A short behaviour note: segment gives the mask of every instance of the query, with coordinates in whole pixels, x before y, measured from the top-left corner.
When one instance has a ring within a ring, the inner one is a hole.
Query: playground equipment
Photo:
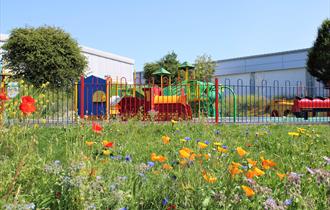
[[[281,99],[276,99],[278,100],[273,100],[269,106],[270,107],[266,107],[270,110],[271,116],[272,117],[278,117],[287,116],[291,113],[292,107],[294,103],[293,100]]]
[[[330,116],[330,98],[325,98],[321,97],[313,98],[306,97],[304,98],[296,97],[296,98],[293,103],[292,109],[292,113],[297,117],[299,118],[303,117],[306,121],[308,118],[308,113],[312,111],[313,116],[315,116],[317,112],[327,112],[327,116]]]
[[[170,75],[170,72],[162,68],[152,74],[160,77],[160,87],[156,87],[154,83],[148,86],[138,87],[134,82],[133,86],[128,85],[125,78],[121,78],[119,83],[117,78],[116,82],[113,82],[111,77],[104,79],[92,76],[86,78],[82,77],[80,81],[76,84],[76,110],[81,118],[88,116],[100,118],[108,118],[114,115],[118,115],[125,119],[136,115],[140,113],[146,118],[153,114],[156,120],[187,119],[192,119],[192,113],[197,113],[199,118],[200,116],[211,117],[216,117],[216,122],[220,113],[222,117],[222,111],[219,112],[219,106],[224,107],[224,103],[218,103],[222,98],[222,92],[228,90],[234,97],[233,111],[234,123],[236,120],[236,97],[234,92],[231,88],[212,83],[195,80],[195,76],[193,71],[193,79],[189,80],[189,70],[195,68],[186,61],[178,68],[178,81],[171,85],[171,77],[168,78],[168,83],[164,85],[164,75]],[[182,82],[179,74],[181,70],[185,71],[185,76]]]
[[[120,115],[124,119],[134,116],[139,113],[143,114],[144,119],[148,119],[154,112],[154,119],[162,121],[174,119],[182,119],[186,120],[192,118],[192,114],[190,106],[186,102],[186,95],[176,96],[166,96],[162,95],[162,90],[158,87],[153,87],[151,88],[143,88],[145,97],[143,99],[136,97],[124,97],[119,103],[120,111]]]

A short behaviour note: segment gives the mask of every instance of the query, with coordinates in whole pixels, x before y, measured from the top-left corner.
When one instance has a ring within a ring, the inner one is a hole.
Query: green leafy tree
[[[147,63],[144,66],[144,77],[147,81],[151,81],[153,77],[155,79],[155,83],[160,83],[160,78],[154,75],[151,74],[156,71],[161,67],[165,69],[171,73],[170,77],[173,79],[174,79],[177,77],[178,67],[180,63],[175,52],[171,52],[167,54],[158,61],[157,62]]]
[[[203,55],[197,57],[195,61],[195,75],[197,80],[210,81],[215,71],[215,68],[216,64],[212,59],[210,55],[203,54]]]
[[[155,76],[151,74],[160,68],[160,65],[158,63],[154,62],[152,63],[146,63],[144,66],[144,78],[146,79],[147,83],[151,83],[152,79]]]
[[[30,27],[14,29],[11,33],[9,39],[2,47],[5,51],[3,58],[6,62],[6,68],[10,69],[16,78],[21,78],[28,82],[29,82],[38,87],[44,83],[49,82],[50,86],[54,88],[63,88],[72,85],[73,81],[78,79],[80,75],[82,75],[87,65],[85,58],[81,53],[80,49],[77,43],[70,35],[59,28],[45,26],[41,27],[35,28]]]
[[[308,55],[307,68],[307,69],[311,75],[317,78],[317,80],[322,82],[326,87],[330,88],[330,20],[326,19],[318,30],[318,34],[313,46],[309,51]]]

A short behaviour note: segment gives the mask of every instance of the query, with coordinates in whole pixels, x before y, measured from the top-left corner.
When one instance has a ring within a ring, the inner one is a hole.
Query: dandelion
[[[218,152],[223,153],[227,153],[228,151],[229,150],[222,147],[217,147]]]
[[[249,187],[244,185],[241,186],[241,187],[244,191],[247,197],[251,197],[255,195],[255,192],[253,191],[254,190]]]
[[[166,136],[162,136],[162,140],[164,144],[169,144],[170,142],[170,137]]]
[[[299,137],[300,135],[300,133],[296,132],[288,132],[288,135],[292,137]]]
[[[97,123],[93,122],[92,125],[92,130],[96,133],[101,133],[102,129],[103,129],[101,125]]]
[[[221,145],[221,143],[219,142],[214,142],[214,145],[218,147],[222,146]]]
[[[103,150],[103,155],[107,156],[110,155],[111,151],[110,153],[110,150]]]
[[[240,157],[242,157],[246,155],[247,153],[243,148],[239,147],[237,147],[236,150]]]
[[[203,149],[207,147],[209,145],[202,142],[198,142],[198,145],[200,149]]]

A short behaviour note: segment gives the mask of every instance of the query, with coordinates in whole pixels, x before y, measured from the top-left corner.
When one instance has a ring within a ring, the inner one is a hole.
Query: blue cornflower
[[[186,141],[190,141],[192,139],[190,137],[186,137],[184,138]]]
[[[128,210],[128,208],[126,207],[122,207],[124,208],[120,208],[119,210]]]
[[[197,143],[201,141],[200,139],[196,139],[196,141]]]
[[[248,166],[241,165],[243,166],[240,167],[246,170],[248,169]]]
[[[130,155],[126,155],[125,158],[126,161],[131,162],[132,160],[131,156]]]
[[[292,204],[292,199],[287,199],[284,201],[284,205],[288,206]]]
[[[162,205],[165,206],[168,204],[168,199],[166,198],[162,200]]]
[[[150,161],[147,162],[148,167],[150,167],[150,168],[154,166],[156,164],[154,162]]]
[[[206,140],[205,143],[205,144],[209,145],[210,142]]]
[[[222,145],[223,150],[224,149],[228,149],[228,146],[224,145]]]

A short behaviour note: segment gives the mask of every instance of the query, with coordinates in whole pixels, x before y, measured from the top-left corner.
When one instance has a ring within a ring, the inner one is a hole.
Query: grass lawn
[[[12,127],[0,128],[0,209],[34,209],[38,208],[61,209],[265,209],[327,209],[330,205],[330,134],[328,125],[306,126],[280,125],[228,125],[218,126],[207,124],[171,123],[163,124],[143,123],[132,121],[125,124],[117,123],[103,125],[101,132],[95,133],[90,124],[68,127]]]

